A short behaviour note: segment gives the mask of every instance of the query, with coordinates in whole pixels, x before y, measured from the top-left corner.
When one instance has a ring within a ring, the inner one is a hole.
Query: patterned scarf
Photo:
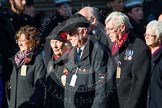
[[[24,51],[20,51],[16,53],[15,58],[15,62],[17,65],[18,66],[22,63],[25,58],[32,52],[32,49],[31,49]]]

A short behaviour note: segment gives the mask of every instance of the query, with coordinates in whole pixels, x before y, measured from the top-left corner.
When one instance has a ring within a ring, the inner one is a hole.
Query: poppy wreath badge
[[[68,68],[66,67],[64,67],[63,71],[63,75],[61,77],[61,81],[63,86],[65,86],[66,82],[66,77],[68,73]]]

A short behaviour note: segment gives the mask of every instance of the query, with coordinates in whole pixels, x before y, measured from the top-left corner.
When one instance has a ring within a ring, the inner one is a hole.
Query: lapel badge
[[[129,49],[126,49],[124,60],[128,60],[131,61],[134,53],[134,51]]]
[[[27,21],[28,20],[25,16],[24,20]]]
[[[13,21],[13,18],[10,18],[10,21]]]

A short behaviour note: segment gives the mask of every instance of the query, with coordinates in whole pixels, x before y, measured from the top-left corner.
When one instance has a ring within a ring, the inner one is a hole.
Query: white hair
[[[146,30],[148,30],[148,29],[155,32],[156,36],[156,42],[157,40],[162,38],[162,22],[161,21],[153,20],[151,21],[147,24]]]
[[[121,12],[119,12],[115,11],[115,12],[110,13],[107,17],[105,21],[105,25],[106,24],[111,20],[113,20],[115,25],[118,26],[122,24],[124,24],[126,26],[126,30],[130,30],[128,29],[132,28],[132,26],[127,15]]]

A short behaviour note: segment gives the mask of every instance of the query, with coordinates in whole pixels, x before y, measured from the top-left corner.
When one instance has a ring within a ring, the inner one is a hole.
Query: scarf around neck
[[[22,64],[24,60],[32,51],[32,49],[28,49],[30,50],[22,51],[18,51],[15,56],[15,62],[17,65],[18,66]]]

